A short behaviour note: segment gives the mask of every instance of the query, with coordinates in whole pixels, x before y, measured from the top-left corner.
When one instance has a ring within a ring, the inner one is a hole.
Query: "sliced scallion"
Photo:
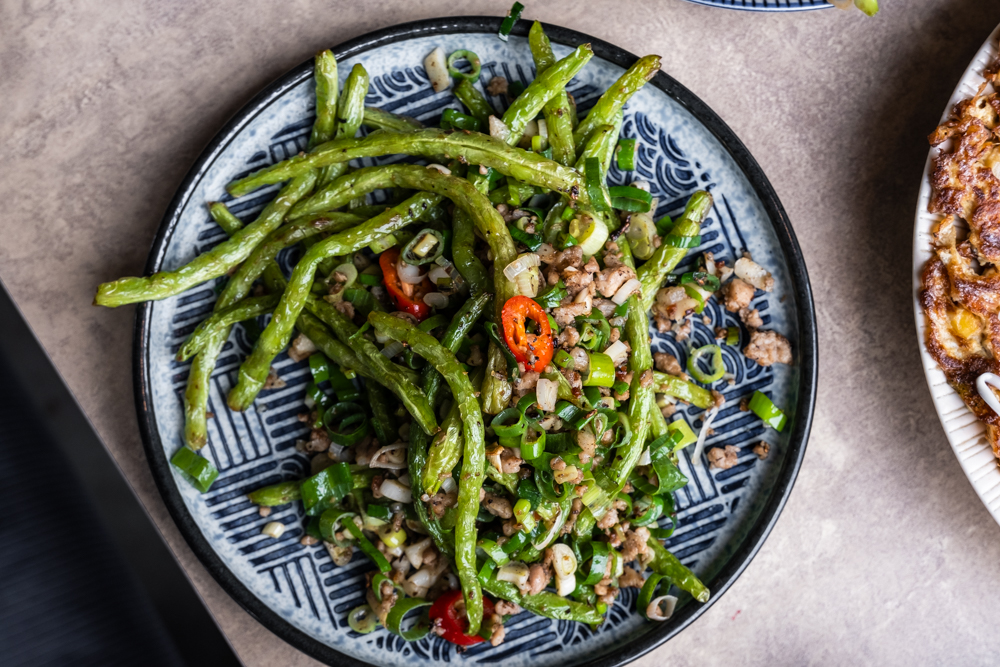
[[[694,350],[690,355],[687,362],[687,370],[697,381],[706,384],[710,384],[722,378],[726,371],[721,349],[718,345],[710,344]],[[711,355],[711,373],[707,374],[700,369],[699,365],[699,361],[707,355]]]
[[[481,62],[479,57],[476,53],[464,49],[460,49],[450,54],[447,59],[448,72],[453,78],[464,79],[474,82],[479,81],[481,70]],[[466,60],[472,70],[468,73],[462,72],[455,67],[455,63],[461,60]]]
[[[178,450],[171,459],[171,464],[181,470],[192,485],[203,493],[207,492],[219,474],[212,462],[185,446]]]
[[[776,430],[781,432],[787,422],[787,418],[783,411],[776,407],[772,401],[763,393],[758,390],[752,396],[749,406],[752,411],[766,423]]]
[[[497,36],[502,40],[506,42],[517,20],[519,19],[524,7],[520,2],[514,2],[511,9],[508,14],[502,22]]]

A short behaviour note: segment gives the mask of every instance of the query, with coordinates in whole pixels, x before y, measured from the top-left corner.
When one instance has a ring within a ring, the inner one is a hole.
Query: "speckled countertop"
[[[638,53],[662,53],[665,69],[714,108],[753,152],[775,187],[795,226],[815,290],[821,352],[819,399],[812,437],[798,483],[776,528],[742,578],[706,614],[675,639],[636,663],[641,665],[826,664],[983,664],[995,662],[997,599],[994,582],[1000,581],[1000,532],[969,486],[946,442],[921,373],[913,325],[910,272],[913,212],[927,149],[926,139],[972,55],[1000,20],[1000,4],[983,0],[883,0],[884,11],[873,20],[832,10],[794,14],[756,14],[719,10],[672,0],[576,2],[532,2],[525,16],[576,28]],[[197,561],[169,518],[144,459],[133,407],[130,351],[134,309],[102,310],[90,306],[94,287],[103,280],[141,272],[161,215],[189,166],[220,126],[264,85],[327,46],[394,23],[443,15],[504,13],[506,3],[429,0],[348,2],[305,0],[277,3],[23,0],[0,5],[0,276],[244,661],[253,666],[317,664],[260,626],[225,594]]]

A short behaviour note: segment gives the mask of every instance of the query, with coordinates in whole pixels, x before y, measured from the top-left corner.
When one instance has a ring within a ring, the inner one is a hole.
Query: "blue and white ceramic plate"
[[[812,10],[829,8],[834,6],[825,0],[686,0],[693,3],[717,7],[750,11],[783,12]]]
[[[135,383],[140,424],[149,461],[164,499],[190,545],[221,585],[264,625],[301,650],[333,665],[424,665],[504,662],[509,665],[618,665],[636,658],[680,631],[709,607],[687,600],[665,624],[644,623],[634,610],[635,590],[625,592],[599,629],[522,614],[508,623],[506,642],[496,649],[482,644],[462,653],[436,636],[411,644],[382,630],[363,636],[349,630],[345,614],[364,600],[363,575],[372,566],[359,554],[347,567],[335,567],[322,546],[301,547],[303,510],[298,502],[279,508],[265,521],[245,498],[247,491],[284,479],[302,479],[308,466],[294,446],[307,430],[297,417],[303,408],[308,366],[280,355],[274,365],[287,386],[263,392],[252,408],[241,414],[228,411],[224,399],[250,346],[243,330],[236,327],[211,381],[209,442],[204,451],[221,472],[210,493],[200,494],[172,470],[167,459],[182,443],[182,395],[189,367],[173,360],[179,344],[211,310],[216,296],[211,283],[177,297],[139,307],[135,338]],[[763,368],[728,349],[726,362],[736,384],[722,386],[728,403],[717,419],[708,446],[742,446],[738,465],[725,471],[692,465],[687,452],[680,464],[692,482],[677,494],[679,527],[666,545],[707,583],[717,599],[748,564],[773,525],[790,491],[804,453],[815,398],[817,349],[814,310],[805,266],[788,219],[767,179],[741,142],[708,107],[663,72],[629,102],[623,134],[640,139],[637,175],[651,183],[662,215],[681,211],[688,196],[697,189],[710,189],[717,203],[702,231],[703,250],[731,263],[745,251],[774,273],[777,289],[754,300],[767,326],[788,336],[795,349],[795,364]],[[304,150],[312,122],[314,98],[311,60],[262,91],[220,132],[195,165],[172,202],[153,246],[147,272],[177,267],[222,240],[223,232],[209,218],[204,203],[221,199],[247,221],[276,193],[274,187],[231,201],[223,187],[234,178]],[[534,76],[525,20],[518,23],[508,43],[496,38],[499,19],[470,17],[422,21],[371,33],[334,49],[344,76],[354,63],[363,63],[372,78],[367,103],[436,124],[444,108],[457,105],[450,92],[433,93],[422,66],[423,57],[435,47],[473,49],[482,58],[484,75],[526,81]],[[546,28],[559,57],[581,43],[591,42],[597,55],[569,87],[583,111],[637,58],[630,53],[573,31],[550,26]],[[714,327],[738,324],[735,318],[713,303],[684,344],[652,332],[655,350],[669,350],[683,362],[690,346],[711,343]],[[759,419],[738,409],[739,400],[757,388],[768,393],[791,417],[783,433],[764,430]],[[278,520],[289,527],[278,541],[260,534],[263,523]],[[769,458],[760,461],[750,449],[762,439],[772,444]],[[701,412],[691,408],[686,416],[697,430]],[[611,177],[620,183],[633,176],[616,171]]]

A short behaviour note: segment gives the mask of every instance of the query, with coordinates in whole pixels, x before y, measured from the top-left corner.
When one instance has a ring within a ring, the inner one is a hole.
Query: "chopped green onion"
[[[718,345],[710,344],[694,350],[689,357],[687,363],[687,370],[697,381],[706,384],[710,384],[722,378],[726,371],[721,349]],[[698,365],[701,358],[710,354],[712,355],[711,362],[712,371],[711,374],[707,374],[702,371]]]
[[[374,286],[381,285],[383,280],[383,275],[380,268],[377,264],[373,264],[359,274],[358,281],[362,284],[368,286]]]
[[[635,169],[635,165],[636,139],[621,139],[618,144],[616,151],[618,169],[625,171],[630,171]]]
[[[442,255],[445,247],[445,238],[442,231],[426,228],[418,232],[405,247],[400,256],[403,262],[413,265],[421,265],[433,262]]]
[[[450,75],[454,78],[465,79],[472,82],[479,81],[481,70],[481,62],[479,56],[473,52],[465,49],[460,49],[450,54],[447,59],[447,67]],[[469,63],[472,71],[468,73],[462,72],[455,67],[455,62],[464,59]],[[458,128],[461,129],[472,129],[470,128]]]
[[[476,118],[462,113],[454,109],[449,108],[444,110],[440,124],[442,128],[448,129],[451,128],[460,130],[477,131],[481,129],[480,121]]]
[[[694,310],[694,312],[699,314],[703,312],[705,305],[705,301],[703,296],[695,286],[689,284],[682,286],[689,297],[695,300],[698,304]]]
[[[514,240],[523,244],[528,247],[532,252],[537,251],[540,246],[544,243],[544,239],[541,234],[528,234],[514,225],[510,225],[508,228],[511,235]]]
[[[740,340],[740,331],[738,327],[728,327],[725,342],[727,345],[734,346],[739,344]]]
[[[574,422],[584,411],[580,408],[566,400],[561,400],[556,403],[555,413],[563,422]]]
[[[311,373],[313,380],[317,385],[330,379],[330,363],[326,356],[321,352],[315,352],[308,358]]]
[[[719,279],[715,276],[706,272],[691,272],[685,273],[681,276],[680,283],[682,285],[694,284],[710,292],[714,292],[720,289],[721,283]]]
[[[370,432],[370,422],[363,408],[356,403],[342,402],[329,407],[324,415],[324,423],[331,441],[335,444],[342,446],[351,446],[363,439]]]
[[[482,538],[477,541],[477,547],[483,550],[486,555],[497,565],[502,566],[507,564],[510,560],[509,556],[495,540],[487,538]]]
[[[388,573],[391,569],[389,562],[385,557],[364,535],[352,518],[349,518],[341,523],[347,531],[351,534],[360,550],[374,562],[381,572]],[[324,512],[324,516],[329,512],[336,512],[340,510],[328,510]],[[321,528],[323,526],[321,517]]]
[[[672,228],[673,222],[668,214],[655,223],[657,233],[662,237],[666,237]]]
[[[644,495],[636,505],[639,514],[631,523],[635,526],[648,526],[654,524],[662,514],[664,506],[663,498],[659,496],[654,496]]]
[[[366,634],[370,633],[376,629],[378,625],[378,621],[377,617],[369,605],[365,604],[356,608],[349,612],[348,617],[348,623],[351,629],[360,634]]]
[[[635,187],[629,186],[616,186],[609,188],[608,192],[611,197],[611,203],[613,208],[628,212],[648,212],[651,206],[652,196],[650,193]]]
[[[526,545],[530,537],[524,532],[517,532],[506,542],[502,546],[503,552],[509,555],[514,554]]]
[[[610,549],[609,544],[602,542],[590,542],[591,550],[592,554],[591,559],[591,565],[587,577],[581,582],[585,585],[592,586],[599,583],[605,576]]]
[[[679,439],[674,439],[673,450],[675,452],[697,441],[697,436],[683,417],[679,417],[677,420],[673,421],[668,424],[668,431],[671,435],[676,434],[680,434]]]
[[[752,396],[749,406],[752,411],[766,423],[776,430],[781,432],[787,422],[787,418],[783,411],[776,407],[769,397],[758,390]]]
[[[573,359],[567,351],[561,348],[556,354],[554,358],[554,361],[556,365],[562,368],[569,368],[575,363]]]
[[[315,475],[306,479],[300,487],[301,496],[307,515],[314,516],[322,514],[332,504],[340,501],[349,493],[353,485],[348,463],[335,463]]]
[[[671,457],[677,442],[681,441],[682,435],[678,430],[658,438],[649,446],[650,452],[651,465],[657,477],[657,495],[670,493],[686,485],[688,480],[674,463]]]
[[[556,308],[567,295],[565,283],[561,280],[555,284],[548,287],[536,296],[533,300],[545,309]]]
[[[525,413],[537,403],[537,397],[535,392],[532,392],[522,397],[518,402],[516,406],[520,412]]]
[[[207,492],[219,474],[213,463],[206,458],[201,456],[191,449],[185,446],[178,450],[171,459],[171,463],[181,471],[192,485],[203,493]]]
[[[564,221],[568,221],[572,219],[576,214],[575,209],[567,205],[562,211],[560,215],[560,219]]]
[[[428,635],[431,629],[431,623],[426,613],[422,614],[417,622],[408,630],[402,630],[401,626],[404,618],[408,614],[416,610],[431,606],[431,602],[418,598],[400,598],[392,607],[386,619],[386,628],[392,633],[402,638],[406,641],[418,641]]]
[[[356,287],[352,287],[344,290],[343,295],[344,300],[350,302],[361,315],[365,318],[373,311],[384,311],[383,307],[368,290]]]
[[[589,352],[589,371],[587,376],[583,381],[583,385],[589,387],[610,387],[614,385],[615,379],[615,368],[614,363],[610,356],[600,353]]]
[[[487,559],[477,575],[481,585],[483,586],[487,585],[492,578],[494,572],[498,566],[495,560]]]
[[[544,138],[539,135],[535,135],[531,137],[531,149],[533,152],[540,153],[542,152],[544,143]]]
[[[312,425],[312,428],[322,428],[322,413],[331,403],[331,398],[324,392],[313,382],[307,384],[306,392],[307,396],[314,402],[319,409],[320,415],[317,422]]]
[[[629,308],[629,301],[627,300],[621,304],[617,306],[611,318],[619,318],[628,316]]]
[[[523,434],[527,425],[527,421],[524,414],[515,407],[510,408],[506,408],[494,417],[490,425],[494,432],[499,437],[517,437]]]
[[[614,383],[613,388],[615,394],[622,395],[630,390],[629,384],[623,381],[619,381]]]
[[[516,99],[522,94],[525,89],[525,84],[520,81],[513,81],[508,84],[507,98],[512,101]]]
[[[521,455],[523,459],[530,461],[537,459],[544,453],[547,434],[535,420],[529,420],[528,424],[522,436],[520,447]]]
[[[597,212],[608,212],[610,207],[603,188],[603,177],[599,158],[595,157],[589,157],[585,159],[585,185],[593,210]]]
[[[388,506],[374,503],[368,503],[366,510],[368,516],[383,521],[390,521],[392,518],[392,512]]]
[[[502,22],[498,32],[498,37],[502,40],[506,42],[517,20],[519,19],[524,7],[520,2],[514,2],[509,12]]]

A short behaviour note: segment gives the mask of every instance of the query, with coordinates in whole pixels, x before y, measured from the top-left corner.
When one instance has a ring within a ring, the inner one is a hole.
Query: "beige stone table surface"
[[[887,0],[876,19],[829,10],[790,14],[755,14],[710,8],[673,0],[533,1],[525,16],[576,28],[638,53],[662,53],[664,68],[717,111],[752,151],[775,187],[797,231],[815,290],[821,352],[818,408],[804,466],[782,518],[754,561],[728,593],[684,633],[636,663],[644,665],[823,664],[996,664],[1000,532],[967,483],[940,429],[921,371],[912,316],[910,271],[913,210],[927,149],[926,140],[967,62],[1000,19],[996,0]],[[292,0],[277,2],[222,0],[1,0],[0,10],[0,276],[246,664],[260,666],[317,664],[259,625],[224,593],[194,557],[165,511],[144,459],[133,406],[131,368],[133,307],[107,311],[90,306],[93,290],[100,281],[141,272],[162,213],[189,166],[220,126],[261,88],[320,49],[394,23],[443,15],[504,13],[508,2],[437,0]]]

